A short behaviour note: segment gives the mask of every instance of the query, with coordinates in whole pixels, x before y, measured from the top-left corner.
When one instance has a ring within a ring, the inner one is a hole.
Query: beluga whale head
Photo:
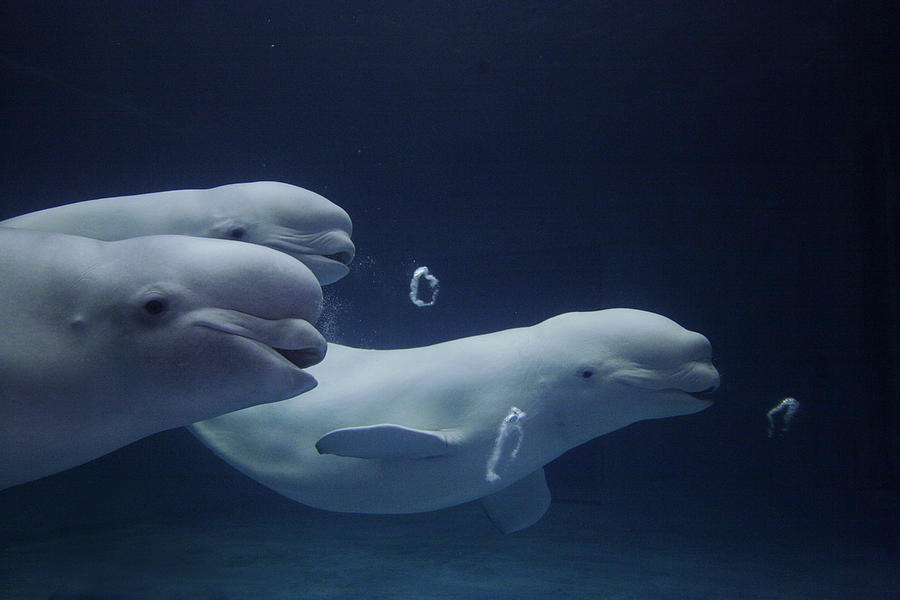
[[[303,369],[321,361],[326,351],[326,341],[314,327],[322,308],[321,288],[307,267],[281,253],[253,245],[183,236],[149,236],[108,243],[116,260],[103,261],[84,274],[65,314],[72,345],[102,356],[117,355],[122,388],[135,387],[128,397],[150,396],[156,404],[173,403],[165,412],[169,420],[180,405],[192,417],[202,405],[211,414],[242,407],[250,399],[280,399],[315,388],[316,380]],[[211,395],[212,380],[223,393]],[[120,344],[127,344],[130,351],[116,350]]]
[[[0,305],[6,317],[0,324],[0,423],[0,489],[83,463],[151,434],[261,403],[278,401],[313,389],[318,381],[304,369],[323,360],[327,342],[314,326],[322,310],[322,293],[318,281],[305,265],[281,252],[250,244],[186,236],[150,236],[107,242],[76,236],[0,227]]]
[[[355,254],[351,219],[343,209],[316,193],[290,184],[266,181],[224,185],[209,189],[176,190],[97,199],[59,206],[0,221],[0,226],[70,234],[106,241],[113,241],[142,236],[171,234],[234,240],[266,246],[286,253],[303,262],[323,285],[333,283],[346,275]]]
[[[355,247],[351,240],[352,224],[350,217],[345,211],[319,194],[288,184],[276,182],[256,182],[221,186],[206,191],[211,202],[220,212],[211,220],[204,236],[237,240],[266,246],[290,254],[308,266],[324,286],[345,276],[355,255]]]
[[[710,394],[718,388],[721,377],[712,363],[711,345],[705,336],[688,330],[666,317],[653,313],[630,309],[610,309],[594,312],[568,313],[551,318],[533,327],[532,344],[544,357],[537,368],[537,383],[545,407],[554,413],[569,448],[637,421],[695,413],[712,405]]]

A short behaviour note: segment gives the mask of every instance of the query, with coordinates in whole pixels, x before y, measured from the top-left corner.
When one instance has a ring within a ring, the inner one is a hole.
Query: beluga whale
[[[283,253],[265,247],[229,241],[181,236],[153,236],[110,242],[60,234],[0,227],[0,466],[0,489],[76,466],[148,435],[260,403],[282,400],[311,390],[317,382],[305,369],[323,358],[327,343],[313,326],[321,313],[322,293],[316,278],[305,265]]]
[[[356,249],[351,241],[352,221],[344,210],[315,192],[281,182],[262,181],[225,185],[209,189],[176,190],[96,199],[50,208],[0,221],[0,226],[64,233],[108,241],[158,234],[173,234],[236,240],[259,244],[288,253],[307,265],[324,286],[346,276]]]
[[[410,513],[435,510],[478,499],[498,529],[508,533],[530,526],[546,512],[551,500],[542,467],[575,446],[638,421],[694,413],[712,405],[707,395],[719,386],[719,375],[712,363],[709,340],[658,314],[628,308],[561,314],[535,325],[455,340],[424,347],[393,350],[368,350],[330,344],[327,358],[310,370],[321,386],[301,397],[254,407],[194,424],[190,429],[209,448],[240,471],[288,498],[321,509],[361,513]]]

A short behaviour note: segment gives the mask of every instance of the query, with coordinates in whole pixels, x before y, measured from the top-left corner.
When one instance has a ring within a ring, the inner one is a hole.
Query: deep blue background
[[[897,158],[896,65],[889,56],[898,33],[882,7],[857,3],[541,2],[496,3],[463,1],[450,3],[363,2],[83,3],[7,2],[0,9],[0,124],[0,217],[90,198],[266,179],[285,181],[315,190],[344,207],[353,217],[359,253],[353,274],[329,288],[329,319],[338,342],[377,347],[413,346],[535,322],[561,312],[624,306],[657,311],[710,337],[725,381],[716,407],[692,417],[639,424],[574,450],[548,470],[556,497],[597,501],[609,489],[722,488],[793,493],[802,499],[843,490],[897,490]],[[70,526],[139,513],[201,510],[271,496],[217,461],[183,430],[158,435],[84,467],[0,494],[0,524],[6,531],[58,524]],[[802,418],[784,439],[765,438],[765,411],[787,394],[802,400]],[[417,265],[428,264],[443,285],[436,307],[416,309],[407,298],[409,276]]]

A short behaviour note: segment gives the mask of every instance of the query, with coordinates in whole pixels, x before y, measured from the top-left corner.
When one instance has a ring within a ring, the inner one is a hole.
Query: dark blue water
[[[464,3],[80,3],[6,2],[0,10],[1,121],[0,219],[50,206],[99,197],[259,180],[281,180],[318,191],[351,213],[358,254],[351,275],[327,289],[333,342],[383,348],[414,346],[534,323],[558,313],[623,306],[659,312],[710,338],[723,381],[715,407],[695,415],[633,425],[571,451],[546,469],[555,502],[545,519],[519,535],[500,536],[474,506],[408,517],[348,516],[315,511],[279,498],[220,462],[183,430],[161,433],[82,467],[0,493],[0,598],[48,598],[56,593],[148,598],[630,598],[896,598],[900,583],[890,567],[897,561],[898,453],[897,113],[891,94],[898,82],[887,10],[844,3],[792,3],[789,8],[727,3]],[[442,281],[436,306],[418,309],[408,299],[409,276],[425,263]],[[765,411],[789,394],[801,400],[801,413],[787,435],[767,438]]]

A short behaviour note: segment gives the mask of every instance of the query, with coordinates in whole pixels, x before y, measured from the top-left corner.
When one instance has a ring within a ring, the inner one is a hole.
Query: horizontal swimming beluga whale
[[[158,234],[172,234],[238,240],[262,245],[288,253],[307,265],[324,286],[346,276],[356,250],[351,240],[352,222],[345,211],[325,198],[311,191],[286,183],[262,181],[225,185],[209,189],[176,190],[90,200],[51,208],[0,221],[0,226],[64,233],[108,241]]]
[[[559,315],[536,325],[460,339],[425,347],[395,350],[365,350],[330,344],[327,358],[310,370],[321,386],[301,397],[246,409],[192,425],[191,430],[213,452],[253,479],[298,502],[327,510],[364,513],[409,513],[434,510],[479,499],[495,526],[507,533],[535,523],[549,507],[550,497],[542,467],[573,447],[637,421],[694,413],[711,405],[706,394],[718,388],[719,375],[712,363],[709,340],[662,316],[637,310],[612,309]]]
[[[80,464],[154,433],[256,404],[291,398],[316,386],[316,380],[303,369],[322,360],[327,344],[314,326],[321,312],[322,294],[317,279],[305,265],[283,253],[265,247],[229,241],[181,236],[153,236],[110,242],[60,234],[0,227],[0,490]]]

